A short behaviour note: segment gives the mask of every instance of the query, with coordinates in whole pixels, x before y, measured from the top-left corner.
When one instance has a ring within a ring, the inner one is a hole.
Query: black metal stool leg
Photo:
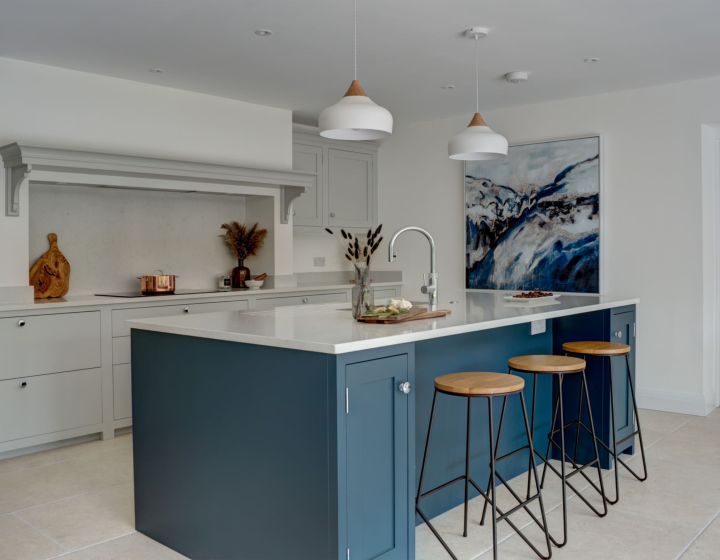
[[[434,391],[429,424],[425,442],[423,457],[419,479],[415,503],[415,510],[448,553],[453,560],[458,560],[455,555],[424,513],[419,506],[419,501],[422,495],[422,489],[429,446],[431,433],[436,409],[436,405],[438,390]]]
[[[539,502],[542,521],[542,526],[545,536],[546,544],[548,552],[547,556],[542,555],[535,547],[531,545],[536,554],[545,560],[550,560],[552,553],[549,530],[547,522],[539,479],[536,466],[534,459],[535,452],[534,448],[532,424],[528,425],[528,420],[525,403],[524,394],[520,392],[520,400],[526,432],[528,439],[530,461],[531,465],[531,469],[535,484]],[[534,398],[534,386],[533,388],[533,400]]]
[[[565,446],[565,431],[564,408],[563,387],[564,375],[559,373],[558,380],[559,384],[558,391],[560,422],[561,455],[562,501],[563,525],[563,538],[561,543],[557,543],[557,547],[564,547],[567,543],[567,490],[565,464],[566,451]],[[546,467],[548,463],[546,459]]]
[[[612,453],[614,464],[615,496],[613,500],[607,498],[608,503],[612,505],[616,504],[619,500],[619,465],[616,459],[618,455],[617,450],[617,437],[615,416],[614,395],[613,380],[612,359],[609,355],[607,358],[609,367],[609,379],[610,399],[611,421],[611,426],[610,428],[612,440]]]
[[[468,511],[469,474],[470,464],[470,439],[471,417],[471,398],[468,396],[467,401],[466,430],[465,469],[464,492],[464,516],[463,537],[467,537]]]
[[[499,436],[502,430],[506,410],[507,400],[507,395],[503,399],[503,400],[500,418],[498,428],[498,436],[497,436],[494,449],[491,445],[490,449],[490,453],[497,457],[499,448],[500,437]],[[487,498],[485,502],[484,502],[480,525],[484,525],[487,508],[488,502]],[[488,476],[488,482],[487,489],[485,493],[486,496],[490,496],[491,472]]]
[[[492,512],[493,555],[493,560],[497,560],[497,515],[496,494],[495,453],[494,451],[495,447],[493,441],[494,436],[493,431],[493,420],[492,397],[487,397],[488,405],[489,444],[491,458],[490,465],[491,492]]]
[[[546,452],[543,459],[543,467],[541,479],[541,488],[545,487],[544,486],[545,480],[548,464],[550,457],[550,452],[553,441],[553,435],[555,432],[555,426],[559,412],[560,392],[555,400],[553,418],[551,425],[550,432],[548,436],[548,443],[546,448]]]
[[[635,431],[637,433],[639,441],[643,466],[643,475],[639,476],[623,462],[621,462],[640,482],[647,480],[648,473],[641,427],[635,393],[630,366],[629,357],[627,353],[625,356],[626,363],[627,381],[630,388],[632,398],[634,417],[637,428]]]
[[[530,437],[533,441],[534,445],[535,418],[536,402],[536,385],[537,375],[532,375],[533,382],[532,393],[531,412],[530,433]],[[535,461],[535,456],[534,451],[529,454],[528,477],[527,484],[526,499],[530,499],[531,481],[531,475],[530,470]],[[523,397],[523,409],[524,407],[524,395]]]
[[[603,517],[607,514],[608,510],[601,465],[599,455],[598,440],[595,428],[586,376],[585,370],[582,371],[582,384],[587,402],[587,407],[595,453],[595,457],[600,488],[600,492],[603,502],[603,513],[601,514],[591,506],[591,508],[598,516]]]

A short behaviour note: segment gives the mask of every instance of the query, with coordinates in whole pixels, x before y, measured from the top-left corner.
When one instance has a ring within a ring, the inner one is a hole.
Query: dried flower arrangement
[[[337,237],[343,247],[345,258],[353,264],[356,268],[365,267],[369,267],[372,256],[379,247],[383,239],[380,235],[382,228],[382,224],[379,224],[375,230],[369,229],[365,235],[358,236],[345,231],[344,229],[340,229],[340,233],[342,240],[329,228],[324,229],[329,234]]]
[[[268,232],[267,229],[259,229],[259,225],[257,222],[249,228],[243,224],[236,222],[222,224],[221,228],[227,231],[221,235],[235,258],[242,262],[249,256],[254,256],[263,245]]]

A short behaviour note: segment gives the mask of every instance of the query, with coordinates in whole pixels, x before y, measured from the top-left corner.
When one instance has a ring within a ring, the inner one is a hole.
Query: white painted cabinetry
[[[377,145],[370,142],[342,142],[325,139],[306,130],[294,133],[293,150],[294,170],[315,173],[317,178],[313,186],[294,202],[294,226],[302,226],[360,228],[369,228],[377,223]]]

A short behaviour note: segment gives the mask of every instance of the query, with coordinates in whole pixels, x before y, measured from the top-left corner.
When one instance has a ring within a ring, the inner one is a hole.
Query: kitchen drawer
[[[132,417],[131,379],[131,367],[129,363],[128,364],[116,365],[113,366],[113,393],[114,419],[118,420]]]
[[[0,369],[0,379],[5,379],[100,367],[101,363],[101,339],[100,311],[65,313],[43,315],[21,316],[0,319],[0,354],[3,363]]]
[[[0,441],[7,441],[102,423],[102,378],[100,369],[89,369],[80,371],[75,371],[2,381],[0,383]]]
[[[283,306],[340,302],[348,302],[347,292],[342,291],[340,292],[326,293],[322,294],[302,295],[286,297],[258,298],[255,304],[255,309],[268,309]]]
[[[195,303],[183,305],[156,306],[136,308],[120,309],[112,311],[112,337],[130,336],[130,329],[126,322],[128,320],[167,316],[178,315],[185,313],[197,313],[236,310],[248,310],[248,300],[232,300],[228,301],[201,303]]]
[[[130,349],[131,343],[131,336],[119,337],[113,338],[112,361],[113,365],[120,364],[126,364],[131,362],[131,353]]]

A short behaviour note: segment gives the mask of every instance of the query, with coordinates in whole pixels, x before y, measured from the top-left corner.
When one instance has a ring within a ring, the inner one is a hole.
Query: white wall
[[[490,125],[516,143],[597,133],[604,136],[605,176],[603,210],[606,220],[604,239],[606,295],[641,297],[638,325],[638,390],[644,406],[694,413],[705,413],[707,399],[703,393],[701,348],[702,301],[701,124],[720,121],[720,77],[663,86],[499,110],[484,114]],[[411,223],[426,227],[437,237],[441,298],[461,292],[464,284],[463,164],[447,159],[447,140],[467,123],[467,115],[460,118],[402,126],[381,147],[379,156],[380,218],[389,230]],[[418,252],[423,240],[407,237],[398,250],[398,264],[402,267],[408,292],[426,270],[424,251]]]
[[[209,162],[229,163],[259,167],[290,169],[292,164],[292,127],[290,111],[223,98],[80,72],[0,58],[0,145],[13,142]],[[0,287],[27,284],[28,252],[27,228],[27,204],[21,204],[21,218],[4,217],[4,207],[0,212]]]

